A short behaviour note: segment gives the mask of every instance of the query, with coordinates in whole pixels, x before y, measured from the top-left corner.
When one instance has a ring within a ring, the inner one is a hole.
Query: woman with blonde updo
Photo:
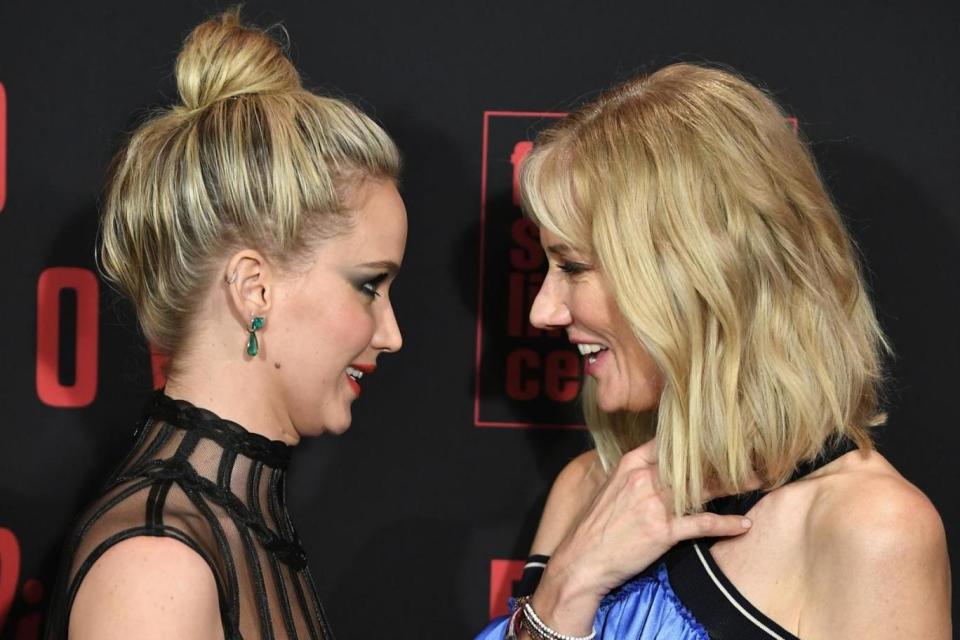
[[[513,615],[490,625],[478,638],[681,640],[822,639],[945,639],[950,637],[950,585],[944,528],[932,503],[873,449],[869,428],[885,421],[879,397],[884,352],[888,350],[861,277],[855,249],[816,170],[812,156],[770,97],[730,72],[678,63],[616,87],[541,134],[522,170],[524,208],[538,226],[550,267],[530,315],[535,327],[564,330],[586,359],[585,412],[596,446],[563,469],[548,498]]]
[[[236,10],[199,25],[188,37],[177,61],[176,78],[182,102],[153,117],[136,130],[112,166],[102,219],[101,258],[104,275],[132,301],[147,339],[171,358],[166,389],[153,397],[138,428],[135,445],[68,539],[65,561],[46,631],[47,638],[332,638],[284,498],[284,476],[291,449],[302,437],[347,430],[364,375],[373,373],[379,355],[400,349],[401,338],[389,297],[389,288],[403,258],[407,231],[406,214],[396,186],[400,162],[395,144],[379,126],[349,103],[308,92],[279,44],[264,32],[242,25]]]

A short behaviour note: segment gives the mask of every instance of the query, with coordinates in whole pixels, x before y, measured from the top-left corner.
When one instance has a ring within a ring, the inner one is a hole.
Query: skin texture
[[[597,382],[597,402],[602,411],[611,412],[626,406],[647,410],[656,406],[662,387],[662,378],[652,358],[636,337],[615,303],[607,281],[589,258],[568,247],[547,230],[541,230],[541,240],[550,265],[541,289],[531,308],[530,319],[534,326],[564,329],[572,343],[602,344],[610,350],[597,354],[597,363],[591,367],[591,373]]]
[[[407,234],[406,211],[393,183],[369,181],[357,192],[354,222],[348,231],[322,243],[306,266],[291,272],[283,272],[255,250],[238,251],[223,263],[222,280],[216,283],[194,322],[195,329],[174,369],[182,372],[168,381],[167,394],[206,408],[257,433],[295,445],[301,437],[347,430],[351,421],[351,404],[357,399],[344,371],[352,364],[374,365],[381,353],[400,350],[402,339],[389,298],[390,285],[403,258]],[[259,331],[260,353],[252,359],[244,351],[249,321],[253,315],[266,317],[265,327]]]
[[[732,518],[705,514],[679,518],[670,512],[669,494],[658,485],[654,441],[628,453],[608,478],[601,470],[595,450],[580,455],[560,473],[551,491],[531,551],[552,556],[532,603],[545,622],[564,634],[587,635],[602,596],[640,571],[681,539],[728,535],[709,550],[726,576],[748,600],[774,621],[801,638],[942,639],[950,638],[950,579],[944,528],[934,506],[878,453],[850,452],[805,478],[769,493],[747,514],[752,526],[747,530]],[[650,358],[629,331],[600,272],[592,268],[582,271],[570,264],[590,265],[589,258],[558,246],[557,238],[542,230],[541,238],[551,266],[531,313],[531,322],[538,327],[565,330],[572,341],[598,342],[609,346],[611,358],[594,369],[598,384],[597,400],[604,411],[643,411],[655,407],[662,385]]]
[[[354,223],[348,232],[323,242],[298,272],[282,272],[258,251],[242,248],[223,261],[222,278],[213,283],[197,316],[181,358],[172,364],[178,374],[168,380],[167,395],[199,405],[266,437],[294,444],[303,436],[342,432],[350,426],[352,403],[358,398],[344,371],[350,364],[373,365],[381,353],[398,351],[403,343],[389,298],[389,287],[403,258],[407,229],[405,209],[393,182],[368,182],[356,195]],[[116,638],[222,638],[217,590],[211,570],[199,555],[174,539],[137,537],[115,545],[98,560],[83,581],[71,611],[70,636],[73,640]],[[257,357],[247,357],[244,347],[251,314],[268,318],[259,334],[261,350]]]
[[[94,564],[78,592],[70,619],[69,634],[70,639],[98,638],[105,640],[181,638],[223,638],[214,578],[210,568],[199,555],[178,541],[168,538],[147,538],[139,537],[124,541],[111,548]]]

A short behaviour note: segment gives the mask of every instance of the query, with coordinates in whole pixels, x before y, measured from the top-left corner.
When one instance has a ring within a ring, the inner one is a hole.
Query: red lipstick
[[[365,364],[351,363],[350,368],[360,372],[364,375],[368,375],[374,372],[376,368],[376,365],[370,364]],[[362,389],[357,379],[345,372],[347,378],[351,388],[357,397],[361,396]]]

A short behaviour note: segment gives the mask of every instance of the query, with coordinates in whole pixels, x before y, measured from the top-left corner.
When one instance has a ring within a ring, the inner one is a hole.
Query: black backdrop
[[[507,3],[285,2],[248,2],[244,14],[263,25],[283,20],[293,40],[292,56],[311,84],[350,97],[374,114],[395,137],[405,154],[404,193],[410,216],[410,239],[405,267],[395,287],[395,304],[405,337],[403,352],[387,358],[354,410],[354,426],[346,435],[303,443],[294,459],[288,497],[336,633],[342,638],[414,637],[394,630],[423,628],[420,637],[467,638],[484,624],[490,614],[492,585],[508,579],[530,542],[549,483],[563,464],[587,445],[574,401],[579,363],[556,337],[533,335],[517,321],[537,284],[538,262],[510,194],[513,162],[537,128],[599,89],[638,70],[680,59],[722,61],[764,84],[785,104],[813,145],[821,167],[863,251],[881,319],[898,353],[892,365],[890,425],[879,432],[880,449],[940,508],[956,558],[958,509],[956,401],[960,223],[956,194],[960,132],[957,77],[959,4],[723,2]],[[206,15],[226,6],[210,1],[55,3],[2,0],[0,4],[0,322],[0,617],[2,637],[34,638],[64,529],[129,441],[133,421],[152,385],[149,354],[133,327],[131,311],[92,277],[98,199],[110,154],[148,108],[173,100],[172,64],[183,36]]]

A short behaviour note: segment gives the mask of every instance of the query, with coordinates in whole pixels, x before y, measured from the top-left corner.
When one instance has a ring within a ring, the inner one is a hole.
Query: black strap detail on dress
[[[857,445],[852,439],[845,437],[840,437],[827,443],[818,455],[812,459],[800,463],[788,480],[786,484],[793,482],[811,473],[851,451],[857,449]],[[702,510],[723,515],[744,515],[751,509],[769,492],[757,490],[730,496],[719,497],[705,504]]]
[[[289,516],[284,495],[285,475],[292,449],[286,445],[246,431],[241,425],[222,419],[209,411],[157,392],[151,397],[122,466],[113,473],[93,504],[86,510],[68,540],[61,578],[57,583],[44,633],[47,640],[64,640],[74,597],[94,562],[113,545],[136,536],[158,536],[176,538],[201,555],[211,569],[216,585],[225,639],[281,637],[332,640],[333,636],[308,568],[303,547]]]
[[[249,527],[258,537],[266,550],[273,552],[280,560],[296,569],[300,569],[306,566],[306,557],[301,545],[296,542],[287,542],[267,527],[261,520],[250,513],[236,495],[199,475],[185,459],[172,458],[165,460],[155,460],[144,465],[140,473],[135,476],[165,481],[175,480],[189,496],[203,495],[222,508],[233,518]],[[120,480],[133,479],[121,475]]]
[[[708,549],[721,538],[705,538],[698,540],[682,542],[669,551],[665,557],[671,584],[678,597],[709,633],[711,639],[724,640],[742,640],[780,638],[784,640],[797,640],[795,636],[765,615],[743,596],[723,573]],[[858,447],[850,438],[841,437],[828,442],[817,456],[798,465],[786,484],[801,479]],[[770,491],[754,491],[718,498],[706,504],[703,510],[724,515],[744,515]]]
[[[217,442],[227,449],[262,462],[266,465],[283,469],[288,468],[291,452],[289,446],[279,441],[269,439],[261,435],[250,432],[237,423],[221,418],[212,412],[195,406],[185,400],[173,399],[161,391],[157,391],[151,397],[145,410],[147,415],[173,424],[183,429],[197,431],[201,435]]]
[[[665,557],[670,583],[676,595],[686,608],[707,631],[711,640],[771,640],[776,637],[785,640],[798,640],[795,636],[770,619],[739,593],[713,560],[706,545],[696,541],[683,541],[672,549]],[[720,590],[721,585],[729,597]]]

